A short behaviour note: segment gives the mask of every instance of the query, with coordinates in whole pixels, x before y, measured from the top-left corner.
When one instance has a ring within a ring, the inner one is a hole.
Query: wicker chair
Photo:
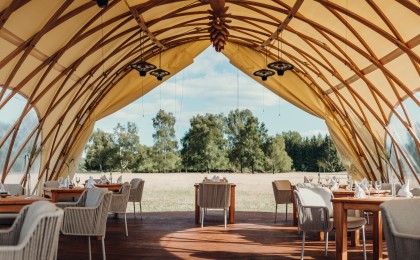
[[[295,200],[298,208],[298,227],[299,231],[302,231],[302,240],[301,259],[303,259],[304,255],[305,236],[307,231],[325,232],[325,254],[327,257],[328,249],[328,233],[333,230],[333,207],[330,199],[333,198],[332,192],[328,189],[324,188],[302,188],[294,191]],[[364,226],[366,223],[366,219],[361,217],[357,217],[347,216],[348,227],[348,231],[362,230],[362,234],[364,254],[364,259],[366,260],[365,233]]]
[[[106,259],[104,238],[105,240],[106,224],[107,218],[111,203],[112,193],[106,189],[93,188],[84,191],[78,201],[74,203],[66,203],[64,202],[55,204],[59,207],[64,209],[64,216],[63,225],[60,232],[65,235],[86,236],[88,237],[89,254],[89,259],[91,259],[91,251],[90,236],[100,236],[102,241],[102,249],[103,259]]]
[[[12,226],[7,230],[0,230],[0,259],[27,260],[49,260],[56,259],[57,255],[59,233],[63,218],[63,211],[50,202],[40,201],[24,207],[19,214]]]
[[[411,194],[412,193],[414,197],[419,197],[420,195],[420,188],[414,188],[411,190]]]
[[[129,200],[129,202],[133,202],[134,212],[134,216],[136,217],[135,203],[138,202],[140,207],[140,215],[142,220],[142,210],[141,203],[143,191],[144,186],[145,182],[144,180],[137,178],[135,178],[130,181],[131,186]]]
[[[131,185],[127,182],[122,185],[120,192],[116,194],[114,192],[112,195],[112,199],[110,208],[110,212],[115,213],[124,213],[126,236],[128,236],[128,232],[127,223],[126,213],[127,205],[130,193],[130,187]]]
[[[3,184],[5,190],[9,192],[9,194],[14,195],[23,195],[25,194],[25,190],[23,186],[20,184]]]
[[[408,260],[412,260],[419,259],[420,253],[420,222],[416,220],[420,214],[420,199],[408,199],[406,200],[398,200],[385,202],[380,205],[382,214],[384,233],[386,239],[388,254],[390,260],[397,260],[401,259]]]
[[[291,185],[290,181],[286,180],[277,180],[272,182],[272,184],[275,200],[276,205],[275,210],[275,222],[276,224],[277,216],[278,204],[286,204],[286,222],[287,220],[288,203],[292,203],[292,192]]]
[[[224,209],[224,226],[226,229],[227,223],[227,211],[230,205],[231,184],[223,182],[205,182],[205,183],[199,183],[198,206],[200,207],[201,221],[201,227],[205,226],[204,225],[204,219],[207,209]]]

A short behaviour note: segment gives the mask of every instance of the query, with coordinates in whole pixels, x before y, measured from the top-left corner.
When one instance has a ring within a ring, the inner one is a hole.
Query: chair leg
[[[363,250],[364,260],[365,260],[367,259],[366,252],[365,235],[365,230],[363,225],[362,230],[362,236],[363,246]]]
[[[136,213],[135,206],[135,202],[133,201],[134,212],[134,216],[136,219]]]
[[[286,202],[286,221],[287,223],[287,219],[288,215],[287,217],[288,213],[288,204]]]
[[[126,235],[128,238],[128,229],[127,224],[126,211],[124,214],[125,221],[125,225]]]
[[[142,219],[142,211],[141,202],[139,202],[140,211],[141,221]]]
[[[90,236],[88,236],[88,245],[89,259],[90,260],[92,259],[91,254],[91,245]]]
[[[306,232],[305,231],[301,232],[303,233],[302,236],[302,243],[301,256],[301,260],[305,259],[304,258],[304,250],[305,240],[305,236]]]
[[[106,260],[105,245],[104,241],[105,237],[103,235],[102,237],[102,248],[103,260]]]
[[[277,212],[278,204],[276,204],[275,213],[275,224],[276,222],[277,216]]]
[[[328,256],[328,243],[329,233],[327,232],[325,232],[325,256]]]
[[[204,218],[205,212],[204,208],[201,208],[201,228],[203,228]]]
[[[227,226],[227,211],[225,207],[224,212],[224,227],[226,230]]]

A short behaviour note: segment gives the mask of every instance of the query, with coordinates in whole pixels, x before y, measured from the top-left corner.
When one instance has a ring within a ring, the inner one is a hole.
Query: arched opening
[[[40,146],[41,140],[41,135],[36,142],[37,135],[35,130],[39,123],[39,119],[36,110],[32,107],[24,116],[24,110],[28,100],[23,96],[19,94],[15,94],[11,99],[0,111],[0,141],[2,144],[0,147],[0,169],[5,174],[1,176],[4,183],[19,183],[26,184],[26,173],[29,172],[31,176],[31,192],[34,188],[38,180],[41,158]],[[6,90],[4,97],[7,97],[12,91]]]

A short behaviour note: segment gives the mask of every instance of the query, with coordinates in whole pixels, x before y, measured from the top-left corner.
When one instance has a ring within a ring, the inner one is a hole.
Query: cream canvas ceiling
[[[258,80],[263,86],[302,109],[324,120],[343,159],[347,167],[354,166],[356,177],[387,180],[386,160],[384,159],[387,135],[405,169],[398,163],[390,165],[404,183],[405,171],[418,182],[417,169],[387,127],[393,114],[414,140],[417,153],[420,149],[420,141],[402,101],[409,98],[419,107],[420,101],[414,95],[420,88],[419,66],[420,40],[420,3],[415,0],[382,1],[376,0],[355,1],[333,0],[262,0],[256,1],[226,0],[230,20],[228,41],[222,53],[237,67],[249,76],[266,65],[264,54],[268,54],[268,63],[279,59],[292,63],[295,68],[282,77],[274,76],[265,81]],[[152,75],[143,79],[128,66],[140,59],[140,31],[144,31],[142,48],[144,60],[159,65],[159,51],[162,50],[162,68],[170,71],[172,76],[193,62],[194,58],[211,44],[208,30],[210,1],[126,0],[110,0],[107,8],[100,10],[95,1],[85,0],[64,1],[38,0],[2,0],[0,4],[0,100],[0,110],[18,93],[27,98],[26,108],[5,136],[0,136],[0,148],[7,150],[2,177],[3,182],[19,154],[11,148],[18,133],[22,120],[31,108],[35,109],[39,117],[39,123],[27,138],[37,138],[43,147],[39,151],[42,159],[39,180],[54,179],[63,174],[64,164],[72,160],[78,161],[96,121],[122,108],[148,92],[160,83]]]

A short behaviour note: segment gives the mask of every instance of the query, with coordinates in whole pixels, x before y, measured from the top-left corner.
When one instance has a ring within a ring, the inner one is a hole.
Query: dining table
[[[25,195],[20,195],[16,196],[12,195],[4,198],[0,198],[0,213],[16,213],[20,211],[24,206],[31,204],[38,201],[49,201],[48,199],[43,197],[37,196],[31,196],[29,197]]]
[[[235,196],[236,184],[232,183],[231,184],[231,188],[230,201],[231,199],[229,210],[229,222],[230,224],[234,224],[235,222]],[[200,208],[198,205],[198,197],[199,187],[199,183],[195,183],[194,185],[195,189],[195,223],[198,224],[200,223]]]
[[[409,198],[376,195],[364,198],[346,197],[335,198],[331,199],[333,205],[336,246],[336,260],[344,260],[348,258],[347,243],[347,211],[351,209],[356,210],[364,210],[373,212],[373,219],[372,223],[373,227],[373,260],[382,259],[382,251],[383,235],[382,220],[380,208],[380,204],[387,201],[401,199],[407,199]]]
[[[76,187],[69,189],[71,188],[49,188],[45,187],[44,189],[43,187],[44,195],[44,196],[51,199],[51,202],[55,203],[59,201],[59,198],[71,197],[70,198],[80,197],[81,195],[87,188]]]
[[[110,191],[117,192],[121,189],[122,185],[122,183],[108,183],[110,184],[105,183],[99,184],[98,183],[93,185],[98,188],[106,188]]]

